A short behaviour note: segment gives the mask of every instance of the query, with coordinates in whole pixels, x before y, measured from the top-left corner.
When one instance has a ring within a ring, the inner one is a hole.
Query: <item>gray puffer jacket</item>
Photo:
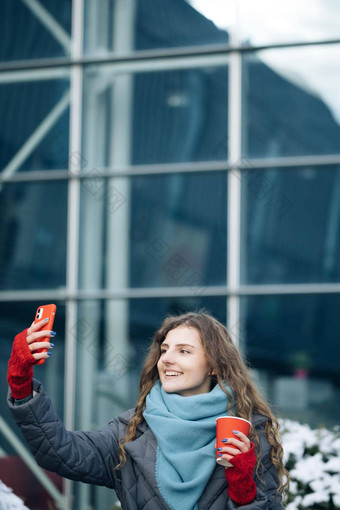
[[[8,403],[12,416],[19,427],[38,464],[42,467],[70,479],[87,483],[106,486],[115,490],[124,510],[169,510],[169,507],[160,494],[155,477],[155,469],[157,442],[151,430],[145,422],[137,426],[137,439],[125,445],[128,463],[120,470],[113,469],[119,463],[118,452],[118,441],[125,436],[126,429],[134,411],[130,410],[111,421],[107,427],[100,430],[87,432],[67,431],[56,414],[50,400],[39,381],[33,380],[33,390],[38,393],[29,401],[17,406],[9,393]],[[217,465],[203,492],[198,504],[198,510],[234,510],[238,508],[245,510],[279,510],[283,509],[280,497],[276,497],[278,482],[276,471],[269,458],[270,448],[263,429],[266,418],[254,414],[253,424],[260,438],[261,454],[264,471],[260,480],[256,479],[257,489],[256,499],[250,504],[238,507],[229,498],[227,492],[228,486],[225,477],[225,467]]]

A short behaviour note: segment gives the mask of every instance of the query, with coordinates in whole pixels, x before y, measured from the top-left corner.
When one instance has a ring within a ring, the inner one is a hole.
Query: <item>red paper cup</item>
[[[237,449],[234,445],[222,442],[222,439],[229,438],[238,438],[233,432],[235,430],[240,431],[248,437],[249,431],[251,424],[248,420],[242,418],[231,416],[221,417],[216,419],[216,444],[217,448],[226,446]],[[226,459],[222,459],[217,455],[221,452],[216,451],[216,461],[220,464],[224,466],[232,466]]]

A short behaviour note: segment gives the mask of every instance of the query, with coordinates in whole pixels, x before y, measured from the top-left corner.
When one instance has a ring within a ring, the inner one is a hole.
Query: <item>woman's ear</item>
[[[216,375],[217,373],[218,372],[214,369],[210,371],[209,374],[210,375]]]

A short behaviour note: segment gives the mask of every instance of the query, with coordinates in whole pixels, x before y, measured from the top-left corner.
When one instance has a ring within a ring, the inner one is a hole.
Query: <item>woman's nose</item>
[[[173,355],[169,351],[165,351],[167,352],[163,353],[162,360],[162,362],[166,364],[170,364],[173,363]]]

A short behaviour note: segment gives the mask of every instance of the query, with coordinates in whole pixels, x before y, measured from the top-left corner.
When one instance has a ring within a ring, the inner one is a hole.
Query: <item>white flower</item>
[[[340,509],[340,429],[329,430],[324,428],[313,430],[310,426],[290,420],[280,420],[281,432],[284,454],[284,465],[289,462],[291,479],[289,488],[290,498],[295,498],[286,506],[286,510],[310,509],[320,504],[327,504],[332,498],[335,508]]]
[[[329,500],[329,496],[327,493],[323,492],[319,491],[321,492],[312,493],[305,496],[302,501],[302,505],[303,505],[307,508],[311,507],[314,503],[319,503],[328,502]]]
[[[23,503],[21,499],[14,494],[13,494],[12,490],[8,487],[0,480],[0,510],[29,510]]]
[[[287,505],[286,506],[286,510],[299,510],[298,507],[302,500],[302,496],[299,495],[295,497],[294,501],[293,501]]]

